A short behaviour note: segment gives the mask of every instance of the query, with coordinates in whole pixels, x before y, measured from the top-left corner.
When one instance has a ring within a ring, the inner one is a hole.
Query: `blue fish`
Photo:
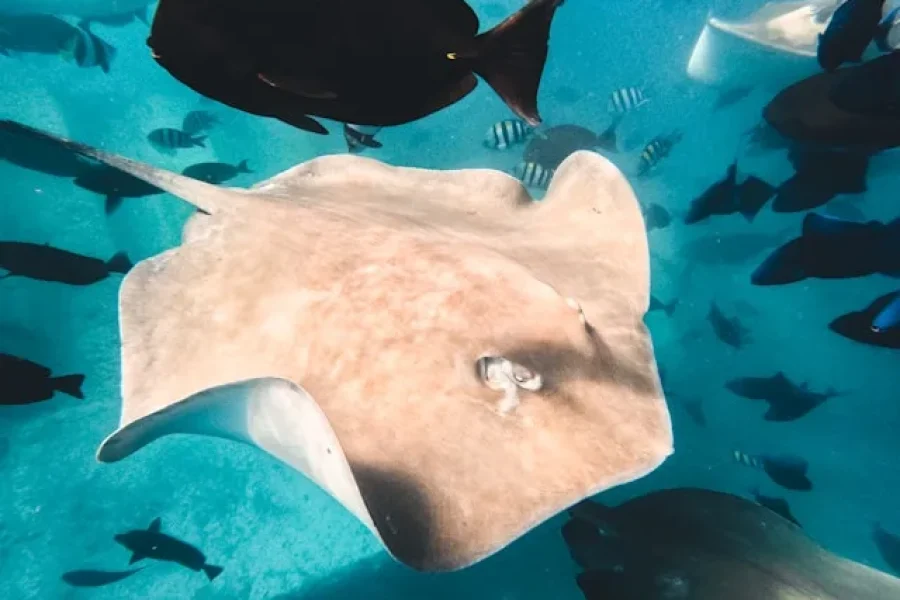
[[[864,309],[847,313],[836,318],[829,325],[830,330],[852,341],[873,346],[894,349],[900,349],[900,330],[897,326],[875,331],[874,323],[879,316],[886,312],[891,305],[900,306],[900,290],[876,298],[869,306]]]
[[[848,0],[838,7],[824,33],[819,35],[817,53],[818,63],[824,70],[830,72],[835,70],[846,62],[861,62],[863,53],[875,37],[882,18],[884,0]]]
[[[878,333],[893,331],[900,331],[900,294],[897,294],[891,302],[877,314],[872,323],[871,328],[873,332]]]

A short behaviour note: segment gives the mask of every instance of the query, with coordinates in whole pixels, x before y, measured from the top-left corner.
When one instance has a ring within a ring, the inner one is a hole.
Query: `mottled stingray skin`
[[[123,169],[182,198],[211,214],[195,216],[186,228],[183,245],[140,263],[127,275],[120,292],[123,406],[120,427],[98,449],[101,462],[118,461],[167,433],[201,433],[244,441],[258,446],[313,479],[372,529],[395,558],[420,571],[448,571],[466,567],[496,552],[543,521],[588,496],[650,473],[673,451],[672,430],[648,333],[641,320],[649,304],[649,255],[641,209],[624,176],[604,158],[589,152],[575,153],[561,165],[543,202],[534,202],[517,180],[493,170],[434,171],[391,167],[371,159],[347,155],[322,157],[302,164],[248,190],[220,188],[64,141],[71,148]],[[503,356],[540,373],[545,385],[537,392],[521,391],[519,407],[505,415],[498,408],[503,392],[487,387],[476,374],[475,361],[484,354]]]

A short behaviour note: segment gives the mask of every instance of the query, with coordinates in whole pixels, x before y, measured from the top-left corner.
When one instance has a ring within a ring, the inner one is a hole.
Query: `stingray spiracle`
[[[476,361],[476,370],[483,383],[492,389],[504,391],[504,396],[499,405],[500,414],[506,414],[515,409],[520,403],[518,393],[519,389],[534,391],[540,390],[542,386],[542,377],[526,367],[502,357],[494,356],[483,356]]]

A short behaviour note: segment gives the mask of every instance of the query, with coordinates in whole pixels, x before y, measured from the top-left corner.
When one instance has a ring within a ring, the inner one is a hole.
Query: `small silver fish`
[[[529,125],[525,122],[519,119],[510,119],[494,123],[486,133],[484,140],[484,146],[491,149],[504,150],[512,146],[521,144],[528,140],[534,133],[534,128]]]
[[[521,162],[512,169],[512,175],[522,181],[526,186],[538,189],[547,190],[554,174],[553,170],[547,169],[535,162]]]

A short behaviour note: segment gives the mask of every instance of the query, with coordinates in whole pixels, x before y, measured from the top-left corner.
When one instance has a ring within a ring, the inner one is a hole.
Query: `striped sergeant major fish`
[[[152,131],[148,134],[147,138],[150,143],[157,151],[170,156],[174,155],[176,150],[197,147],[205,148],[205,144],[206,136],[196,136],[186,133],[180,129],[168,128],[159,128]]]
[[[809,463],[801,457],[786,454],[778,455],[751,455],[738,450],[733,450],[733,457],[736,462],[764,471],[773,482],[784,488],[796,491],[808,491],[812,489],[813,485],[807,475]]]
[[[554,174],[554,170],[548,169],[535,162],[521,162],[512,169],[512,175],[521,181],[527,186],[537,189],[546,190],[549,186],[551,180]]]
[[[658,165],[661,160],[668,156],[673,148],[684,137],[681,131],[675,131],[669,134],[657,136],[648,143],[640,154],[638,168],[637,176],[643,176],[647,174]]]
[[[485,136],[484,142],[484,146],[491,149],[504,150],[512,146],[521,144],[528,140],[534,132],[534,128],[521,119],[508,119],[496,123],[490,127]]]
[[[608,112],[622,114],[630,112],[639,108],[650,101],[645,97],[643,89],[638,87],[627,87],[618,89],[612,92],[608,102]]]
[[[375,139],[375,135],[379,133],[383,127],[379,126],[368,126],[345,123],[343,127],[344,136],[349,152],[354,153],[359,153],[363,151],[367,148],[381,148],[382,144]]]
[[[100,67],[104,73],[110,73],[111,64],[115,57],[117,52],[115,48],[90,31],[81,27],[74,27],[72,35],[67,39],[60,50],[60,56],[66,60],[73,61],[81,68]]]

